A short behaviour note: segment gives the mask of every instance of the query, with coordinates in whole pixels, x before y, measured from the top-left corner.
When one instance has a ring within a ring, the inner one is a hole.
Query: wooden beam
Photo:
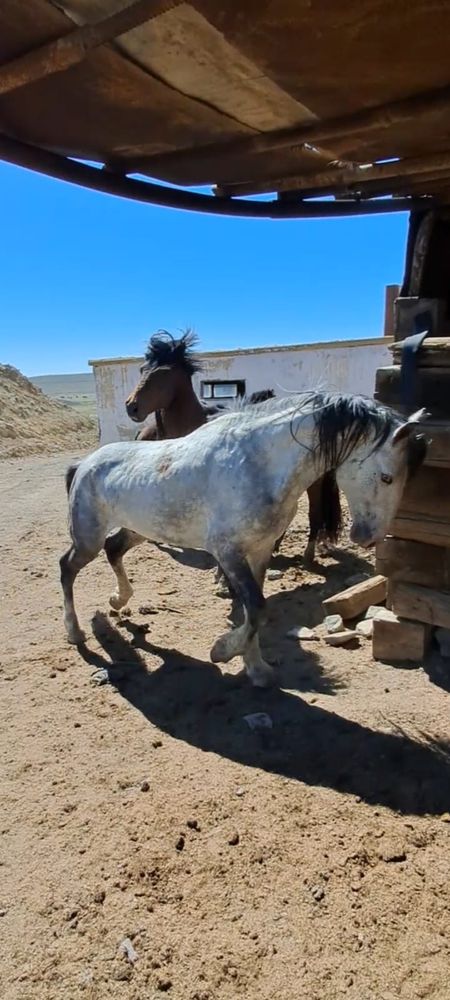
[[[92,24],[86,24],[73,30],[69,29],[67,34],[42,45],[0,66],[0,95],[13,91],[50,75],[67,70],[71,66],[81,62],[91,50],[113,40],[123,34],[179,5],[183,0],[135,0],[128,6],[109,16]]]
[[[316,121],[252,136],[237,138],[148,157],[138,157],[126,163],[126,171],[148,173],[157,176],[169,177],[171,170],[176,171],[179,177],[184,169],[189,175],[189,184],[215,184],[220,176],[220,165],[224,158],[245,157],[278,149],[299,147],[305,143],[319,145],[353,136],[382,130],[421,116],[450,109],[450,85],[440,89],[434,90],[324,121]]]
[[[352,189],[364,191],[365,185],[393,180],[405,180],[409,177],[420,178],[420,174],[437,174],[442,171],[450,172],[450,151],[418,157],[411,157],[379,164],[366,168],[357,167],[349,169],[338,168],[313,174],[290,176],[262,181],[220,186],[220,194],[227,196],[242,196],[265,193],[272,191],[297,190],[302,197],[313,197],[319,194],[332,194],[338,189]]]

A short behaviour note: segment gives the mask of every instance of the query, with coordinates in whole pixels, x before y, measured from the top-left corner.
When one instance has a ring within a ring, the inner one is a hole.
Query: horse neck
[[[292,494],[300,495],[329,470],[325,461],[318,456],[314,448],[315,442],[315,421],[312,413],[307,413],[299,420],[294,408],[287,407],[286,412],[267,416],[256,431],[256,439],[261,435],[261,448],[263,452],[266,471],[271,470],[273,477],[282,489],[285,484]]]
[[[165,435],[171,438],[183,436],[196,429],[206,422],[205,412],[194,391],[190,377],[187,376],[180,381],[171,403],[161,414]]]

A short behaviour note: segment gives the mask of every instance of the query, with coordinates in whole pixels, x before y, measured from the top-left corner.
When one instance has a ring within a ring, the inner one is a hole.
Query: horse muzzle
[[[353,543],[358,545],[363,548],[368,549],[373,547],[378,539],[378,536],[374,536],[373,530],[367,524],[356,524],[352,526],[350,533],[350,539]]]
[[[131,399],[126,401],[125,405],[127,414],[130,419],[137,423],[141,422],[139,415],[139,411],[138,404],[133,400]]]

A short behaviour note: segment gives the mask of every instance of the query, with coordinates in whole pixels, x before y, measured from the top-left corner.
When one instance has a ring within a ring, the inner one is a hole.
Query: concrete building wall
[[[391,355],[388,349],[391,339],[383,338],[237,351],[206,353],[202,355],[204,371],[194,376],[194,389],[201,396],[201,382],[205,380],[244,380],[247,394],[270,387],[278,395],[306,389],[324,389],[373,395],[376,369],[391,364]],[[139,380],[139,367],[143,358],[134,358],[91,360],[95,377],[101,444],[119,440],[133,440],[139,427],[126,416],[124,402]]]

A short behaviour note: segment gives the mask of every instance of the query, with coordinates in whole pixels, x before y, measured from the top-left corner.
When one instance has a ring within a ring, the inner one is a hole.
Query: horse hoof
[[[210,658],[213,663],[227,663],[235,654],[229,648],[229,636],[225,635],[216,640],[210,652]]]
[[[126,597],[121,596],[116,592],[112,594],[109,599],[110,606],[115,610],[118,611],[127,604],[129,599],[132,594],[132,590],[131,593]]]

